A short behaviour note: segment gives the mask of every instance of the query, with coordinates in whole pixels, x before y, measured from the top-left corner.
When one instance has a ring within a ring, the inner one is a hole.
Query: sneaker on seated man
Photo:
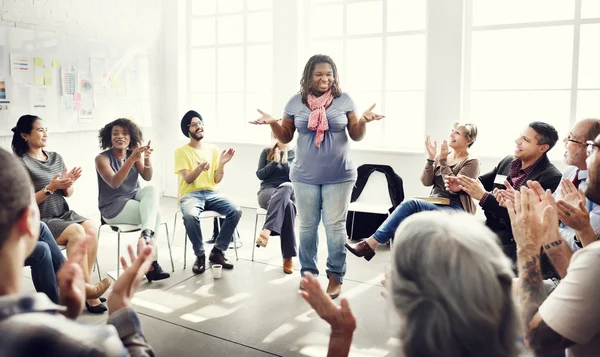
[[[183,117],[180,124],[182,132],[191,141],[175,151],[175,172],[179,177],[179,188],[180,206],[186,230],[196,256],[196,260],[192,269],[195,274],[200,274],[204,272],[206,262],[204,246],[200,224],[200,214],[205,210],[215,211],[225,216],[221,229],[209,256],[209,260],[213,263],[222,265],[224,269],[233,269],[233,264],[226,258],[225,254],[231,241],[242,214],[241,209],[230,200],[218,192],[218,185],[223,179],[225,165],[233,158],[235,151],[230,148],[220,153],[216,146],[203,142],[204,134],[204,123],[202,117],[196,111],[190,110]]]
[[[54,304],[44,293],[20,294],[22,283],[21,271],[24,261],[34,251],[40,232],[40,214],[34,195],[32,182],[23,166],[13,154],[0,148],[0,235],[0,269],[3,273],[0,285],[0,355],[14,357],[53,354],[63,356],[121,356],[126,355],[153,356],[154,352],[143,336],[139,320],[134,310],[130,307],[132,296],[152,262],[152,246],[145,247],[139,257],[128,267],[125,259],[121,258],[125,272],[114,285],[108,301],[109,316],[108,325],[86,325],[73,321],[83,309],[86,297],[83,267],[87,240],[83,241],[73,248],[73,253],[60,269],[57,276],[60,295],[61,306]],[[129,247],[130,256],[136,258],[133,249]]]

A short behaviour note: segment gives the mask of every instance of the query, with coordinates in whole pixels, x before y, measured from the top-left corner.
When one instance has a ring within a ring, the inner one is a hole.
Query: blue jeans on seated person
[[[180,206],[183,217],[183,221],[189,238],[196,256],[201,256],[205,254],[200,223],[200,214],[204,211],[215,211],[225,216],[225,218],[215,244],[215,248],[223,252],[227,251],[229,244],[232,240],[234,231],[237,226],[242,214],[241,209],[228,199],[217,191],[211,190],[201,190],[185,194],[180,200]]]
[[[409,216],[416,213],[425,211],[446,210],[450,211],[463,210],[462,204],[450,200],[450,205],[437,205],[423,200],[415,199],[411,199],[402,202],[382,224],[373,235],[374,239],[381,244],[385,244],[391,240],[400,224]]]
[[[32,278],[36,291],[44,293],[55,303],[59,304],[59,298],[56,274],[65,260],[53,236],[45,223],[40,222],[40,235],[33,252],[25,261],[25,266],[30,266]]]

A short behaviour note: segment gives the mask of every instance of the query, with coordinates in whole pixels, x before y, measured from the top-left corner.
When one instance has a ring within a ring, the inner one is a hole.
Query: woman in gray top
[[[159,207],[159,192],[152,184],[140,189],[138,178],[140,176],[147,181],[152,180],[153,172],[151,158],[152,150],[149,141],[147,146],[141,146],[143,141],[143,134],[139,127],[129,119],[118,119],[101,128],[98,136],[101,149],[106,150],[97,156],[95,161],[99,188],[99,209],[103,220],[110,224],[124,224],[141,225],[141,234],[140,239],[147,241],[155,237],[161,222]],[[149,282],[169,278],[170,274],[164,272],[158,263],[155,249],[154,261],[146,275]]]
[[[79,215],[74,211],[70,209],[65,197],[70,197],[74,191],[73,185],[81,175],[81,168],[75,167],[70,171],[68,171],[62,157],[58,153],[45,150],[48,137],[47,130],[41,118],[31,115],[24,115],[19,118],[16,126],[13,130],[12,148],[14,153],[21,159],[29,173],[35,190],[35,198],[39,207],[41,220],[46,223],[57,243],[66,246],[68,257],[81,242],[86,239],[86,235],[94,238],[87,240],[84,270],[85,282],[91,283],[89,273],[92,269],[96,258],[98,246],[96,228],[92,221]],[[86,306],[89,312],[96,313],[102,313],[107,310],[99,299],[87,299]],[[98,285],[104,286],[104,291],[110,284],[110,280],[106,277]]]
[[[283,121],[280,125],[272,116],[259,110],[262,117],[250,123],[256,124],[269,124],[276,137],[283,143],[288,143],[293,139],[294,133],[298,130],[296,158],[291,168],[290,177],[297,199],[297,206],[300,217],[300,242],[299,257],[301,265],[301,273],[310,272],[316,276],[319,272],[317,265],[318,227],[322,217],[326,232],[328,249],[327,274],[329,281],[327,292],[333,299],[340,294],[346,267],[346,252],[344,245],[347,237],[345,229],[345,224],[352,188],[357,177],[356,168],[349,157],[349,143],[348,136],[355,141],[361,140],[366,132],[366,123],[383,118],[383,116],[372,112],[374,105],[359,117],[355,113],[354,103],[348,94],[342,92],[336,66],[332,59],[325,55],[313,55],[306,64],[300,83],[300,92],[291,98],[284,109]]]
[[[282,143],[275,139],[275,144],[271,147],[264,149],[261,154],[256,175],[261,181],[260,189],[258,193],[258,200],[259,206],[267,211],[263,228],[256,240],[257,247],[261,246],[266,247],[270,235],[279,235],[281,239],[281,249],[283,260],[283,271],[287,274],[293,273],[293,266],[292,257],[296,256],[296,247],[295,226],[296,210],[294,192],[289,176],[290,167],[295,159],[295,151],[286,144]]]

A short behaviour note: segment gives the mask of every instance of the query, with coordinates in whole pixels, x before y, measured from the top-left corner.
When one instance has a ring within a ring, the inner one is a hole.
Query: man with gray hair
[[[432,357],[461,356],[466,357],[484,356],[505,357],[518,356],[522,346],[518,343],[519,323],[511,292],[513,273],[510,260],[502,253],[495,234],[474,217],[465,213],[450,213],[432,211],[410,216],[400,225],[395,235],[391,271],[389,276],[387,296],[400,316],[402,329],[399,336],[403,357],[427,356]],[[339,308],[324,292],[316,278],[307,273],[302,283],[306,291],[299,292],[319,315],[331,325],[331,332],[328,357],[348,356],[356,323],[346,299],[342,299]]]
[[[0,355],[13,357],[41,355],[50,356],[122,356],[126,355],[145,356],[154,356],[154,352],[143,336],[139,320],[134,310],[130,307],[132,296],[141,282],[141,278],[149,268],[152,261],[153,246],[140,247],[140,256],[128,267],[125,259],[121,258],[124,272],[114,285],[108,300],[109,317],[107,325],[83,325],[71,320],[76,318],[82,310],[85,302],[85,285],[82,266],[85,252],[85,242],[74,248],[74,254],[60,269],[57,276],[62,306],[56,305],[43,293],[19,294],[22,282],[21,271],[25,259],[33,250],[38,240],[40,225],[40,216],[31,181],[23,166],[14,155],[0,148],[0,227],[0,269],[3,273],[0,286]],[[129,256],[136,258],[133,249],[129,246]]]

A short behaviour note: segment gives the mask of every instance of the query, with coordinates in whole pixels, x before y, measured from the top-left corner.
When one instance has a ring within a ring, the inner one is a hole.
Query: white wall
[[[144,132],[146,137],[152,140],[155,151],[154,160],[156,184],[160,187],[164,174],[161,154],[165,143],[158,134],[160,125],[164,122],[164,111],[162,65],[162,38],[159,34],[162,28],[162,14],[163,0],[130,0],[126,1],[112,0],[78,0],[74,1],[60,0],[0,0],[0,26],[15,27],[77,35],[86,38],[99,39],[107,43],[117,43],[134,44],[147,43],[149,47],[149,72],[157,75],[150,77],[152,105],[153,128],[146,128]],[[97,183],[93,157],[99,152],[97,131],[73,133],[54,133],[50,131],[48,150],[60,152],[69,167],[80,166],[84,169],[82,178],[78,181],[75,194],[70,200],[71,207],[90,217],[97,217]],[[0,133],[0,147],[10,150],[12,133]],[[27,113],[11,113],[11,121],[16,122],[19,116]]]

